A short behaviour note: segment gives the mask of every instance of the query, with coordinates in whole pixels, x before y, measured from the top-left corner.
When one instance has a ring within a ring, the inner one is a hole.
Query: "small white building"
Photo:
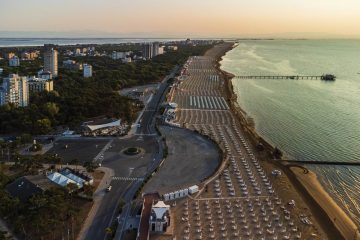
[[[154,205],[152,207],[150,219],[150,231],[153,232],[166,232],[168,226],[170,226],[170,206],[165,204],[163,201],[159,201]]]
[[[192,186],[188,188],[189,192],[189,194],[193,194],[199,191],[199,187],[197,185],[193,185],[195,186]]]
[[[3,72],[3,68],[0,68],[0,74],[1,76]]]
[[[84,64],[83,67],[83,76],[86,78],[92,77],[92,66],[88,64]]]
[[[13,56],[13,57],[9,59],[9,66],[12,67],[16,67],[20,66],[20,60],[17,56]]]

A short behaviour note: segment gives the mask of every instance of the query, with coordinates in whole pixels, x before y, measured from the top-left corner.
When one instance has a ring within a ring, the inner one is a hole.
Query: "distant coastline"
[[[117,44],[134,43],[155,42],[153,41],[166,42],[177,41],[184,40],[184,38],[127,38],[99,38],[101,37],[93,38],[35,38],[22,38],[0,37],[0,47],[23,47],[42,46],[45,44],[68,45],[94,44]]]

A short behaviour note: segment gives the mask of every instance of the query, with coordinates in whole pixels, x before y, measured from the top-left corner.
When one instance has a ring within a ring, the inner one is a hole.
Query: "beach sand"
[[[336,203],[329,195],[324,189],[318,179],[316,174],[310,171],[306,173],[302,169],[295,167],[290,167],[291,171],[293,171],[296,177],[305,188],[307,191],[324,211],[328,216],[334,225],[340,232],[345,239],[349,240],[353,239],[356,240],[360,239],[360,235],[356,225],[349,217]]]

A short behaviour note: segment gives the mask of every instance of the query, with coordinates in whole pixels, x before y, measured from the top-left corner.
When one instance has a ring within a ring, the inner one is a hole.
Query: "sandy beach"
[[[324,211],[328,216],[331,221],[340,232],[345,239],[360,239],[360,235],[355,224],[349,217],[336,203],[323,188],[318,179],[316,174],[310,171],[306,173],[301,169],[296,167],[290,167],[291,171],[293,171],[296,177],[318,204]]]
[[[238,118],[242,126],[246,131],[250,140],[255,144],[261,143],[265,149],[261,155],[264,162],[264,167],[269,170],[278,167],[286,174],[286,178],[275,182],[276,188],[286,189],[290,188],[289,191],[282,192],[281,196],[286,199],[295,198],[295,195],[300,195],[300,197],[309,208],[314,217],[328,237],[330,239],[344,239],[348,240],[355,239],[355,240],[360,239],[360,235],[356,225],[351,219],[336,203],[325,190],[319,181],[315,173],[308,171],[304,171],[305,167],[288,167],[279,161],[270,160],[274,147],[261,137],[255,130],[253,123],[249,122],[249,118],[244,110],[243,111],[237,102],[237,97],[233,90],[232,82],[231,81],[234,75],[224,71],[220,67],[220,63],[223,57],[219,57],[217,68],[223,75],[226,80],[227,85],[226,87],[229,103],[233,111]],[[228,49],[230,51],[235,45]]]

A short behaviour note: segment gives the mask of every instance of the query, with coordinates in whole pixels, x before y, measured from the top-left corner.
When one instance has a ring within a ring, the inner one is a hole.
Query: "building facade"
[[[150,231],[153,232],[165,232],[167,231],[167,227],[170,226],[170,206],[165,204],[163,201],[159,201],[154,205],[152,207],[150,219]]]
[[[9,59],[9,66],[12,67],[16,67],[20,66],[20,60],[17,56],[13,56],[13,57]]]
[[[28,80],[26,77],[21,77],[16,74],[10,74],[9,77],[3,79],[3,83],[0,89],[0,105],[4,105],[10,103],[11,103],[19,107],[24,107],[28,106],[29,101],[29,97]]]
[[[45,53],[44,54],[44,72],[50,72],[54,78],[58,76],[58,51],[53,48],[49,48],[45,47],[46,49]]]
[[[86,78],[92,77],[92,66],[88,64],[84,64],[83,67],[83,76]]]
[[[157,42],[153,43],[153,57],[157,56],[158,54],[159,56],[159,44],[160,43]]]
[[[28,82],[29,92],[32,93],[36,92],[49,91],[47,92],[53,91],[53,81],[51,80],[44,79],[40,78],[36,78],[34,77],[28,80]]]
[[[38,53],[37,51],[34,51],[30,52],[24,52],[21,54],[21,58],[24,60],[33,60],[37,58],[38,58]]]
[[[151,43],[147,43],[143,45],[143,57],[146,59],[151,59],[153,56],[153,44]]]

